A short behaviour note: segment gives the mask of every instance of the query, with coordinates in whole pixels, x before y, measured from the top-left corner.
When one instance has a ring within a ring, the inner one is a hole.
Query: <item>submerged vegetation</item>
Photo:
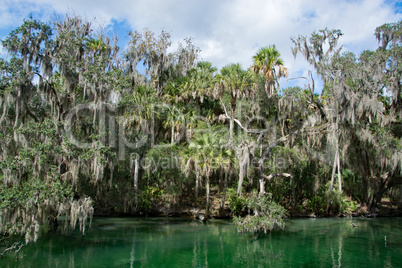
[[[387,196],[402,206],[401,102],[402,22],[382,25],[374,31],[380,47],[374,51],[365,51],[358,55],[343,51],[337,45],[342,31],[325,29],[312,34],[293,38],[293,53],[306,59],[324,84],[323,88],[316,89],[313,76],[299,78],[307,81],[305,87],[280,88],[279,79],[288,76],[288,71],[275,45],[262,48],[253,57],[254,65],[247,69],[236,63],[230,64],[218,70],[211,62],[198,61],[199,49],[187,38],[172,52],[170,35],[164,31],[158,36],[148,30],[131,32],[127,49],[122,52],[117,45],[117,37],[113,39],[103,33],[95,34],[90,23],[79,18],[66,16],[64,20],[48,24],[32,19],[27,20],[1,42],[9,55],[0,61],[0,229],[2,236],[23,235],[26,242],[36,240],[43,227],[57,228],[60,217],[65,216],[65,228],[75,228],[77,221],[83,234],[93,215],[170,215],[180,211],[205,212],[204,217],[233,215],[240,231],[267,232],[276,227],[283,227],[286,210],[296,213],[314,213],[320,215],[351,215],[358,207],[370,213],[375,211],[382,197]]]

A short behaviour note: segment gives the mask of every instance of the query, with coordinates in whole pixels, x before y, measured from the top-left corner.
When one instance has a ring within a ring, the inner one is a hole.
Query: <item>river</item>
[[[402,267],[402,218],[355,218],[288,219],[284,230],[276,230],[267,235],[261,236],[237,233],[235,226],[228,220],[211,220],[206,223],[187,219],[175,218],[95,218],[84,238],[77,232],[64,233],[60,232],[46,234],[36,242],[23,247],[20,253],[26,256],[17,262],[6,258],[0,259],[0,267],[159,267],[342,267]]]

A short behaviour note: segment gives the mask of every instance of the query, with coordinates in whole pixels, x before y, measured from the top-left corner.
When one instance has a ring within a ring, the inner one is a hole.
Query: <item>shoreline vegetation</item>
[[[306,208],[301,209],[287,208],[285,218],[315,218],[338,217],[349,217],[354,218],[359,217],[364,218],[387,217],[402,217],[402,212],[397,203],[392,201],[388,198],[383,198],[375,211],[369,212],[365,206],[359,206],[353,211],[349,213],[327,214],[322,211],[317,213]],[[95,209],[94,217],[177,217],[192,218],[200,221],[200,215],[202,216],[206,214],[205,204],[201,204],[198,206],[193,205],[183,206],[179,205],[167,206],[160,204],[148,211],[149,212],[139,211],[136,213],[123,213],[117,212],[112,208],[107,209],[103,208]],[[219,195],[215,196],[211,195],[212,203],[216,203],[211,206],[209,217],[217,219],[233,219],[233,217],[237,215],[232,212],[229,203],[225,204],[225,208],[221,211],[219,204]],[[237,214],[245,216],[249,214],[246,207],[242,212]]]
[[[291,37],[293,54],[307,61],[312,69],[304,77],[291,77],[277,47],[271,43],[255,52],[252,66],[244,67],[237,63],[230,63],[218,70],[212,63],[198,60],[200,50],[189,37],[179,43],[173,52],[171,34],[163,31],[158,35],[148,30],[129,32],[129,40],[124,51],[117,46],[117,36],[110,36],[102,31],[95,33],[89,21],[67,15],[60,20],[46,23],[30,18],[12,32],[1,43],[8,56],[0,61],[0,254],[11,248],[10,239],[19,236],[24,244],[38,240],[44,225],[51,230],[79,228],[83,236],[94,216],[172,215],[189,214],[204,221],[212,217],[232,217],[240,232],[268,232],[275,228],[284,228],[284,217],[367,216],[400,216],[402,207],[402,47],[402,22],[384,24],[375,29],[374,35],[379,45],[375,51],[365,50],[359,56],[344,50],[337,44],[343,33],[339,30],[322,29],[307,36]],[[299,79],[305,82],[305,87],[281,88],[280,79]],[[60,225],[60,217],[66,220]]]

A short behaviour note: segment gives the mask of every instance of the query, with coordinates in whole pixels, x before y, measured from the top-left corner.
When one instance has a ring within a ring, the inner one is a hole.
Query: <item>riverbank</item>
[[[203,198],[199,198],[198,202],[191,202],[189,199],[182,203],[166,202],[159,202],[147,211],[140,211],[133,213],[127,213],[119,211],[115,208],[95,209],[95,216],[117,217],[122,216],[132,216],[173,217],[190,217],[197,218],[201,215],[207,215]],[[313,218],[336,217],[365,217],[369,218],[376,217],[402,217],[402,209],[399,209],[397,203],[393,202],[387,198],[383,198],[376,208],[373,212],[368,211],[365,205],[358,204],[357,209],[349,214],[327,214],[323,211],[322,213],[315,213],[301,206],[296,207],[286,207],[288,218]],[[233,217],[233,213],[230,207],[230,203],[226,199],[225,206],[221,210],[221,202],[220,196],[216,193],[212,193],[210,198],[211,204],[209,211],[209,217],[219,219],[230,219]],[[246,215],[247,211],[243,210],[243,214]]]

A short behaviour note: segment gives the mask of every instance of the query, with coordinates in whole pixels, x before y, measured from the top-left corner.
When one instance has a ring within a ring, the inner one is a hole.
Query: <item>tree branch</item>
[[[39,122],[39,120],[37,116],[31,112],[27,104],[25,102],[25,107],[28,115],[29,115],[33,118],[35,122]]]
[[[6,252],[13,250],[15,250],[15,253],[19,253],[17,252],[21,250],[20,249],[24,246],[23,243],[19,242],[14,242],[16,243],[13,243],[11,247],[5,249],[0,255],[1,258]],[[17,248],[18,246],[18,250]]]
[[[57,107],[58,106],[60,106],[60,102],[58,96],[58,95],[52,83],[51,83],[44,77],[39,73],[35,72],[32,72],[32,73],[37,75],[42,79],[51,87],[53,95],[54,94],[56,98]]]
[[[245,127],[242,124],[238,119],[234,119],[234,122],[236,122],[242,130],[243,129],[245,132],[255,134],[260,134],[257,140],[257,142],[259,141],[262,136],[268,129],[265,129],[261,131],[255,131],[249,130]],[[226,119],[230,119],[230,117],[227,112],[227,110],[222,100],[220,98],[220,100],[225,112],[225,117]]]
[[[268,180],[270,180],[274,177],[282,176],[283,177],[288,177],[292,178],[293,176],[291,174],[287,173],[272,173],[274,174],[270,174],[269,176],[265,176],[267,175],[263,174],[263,177]]]

